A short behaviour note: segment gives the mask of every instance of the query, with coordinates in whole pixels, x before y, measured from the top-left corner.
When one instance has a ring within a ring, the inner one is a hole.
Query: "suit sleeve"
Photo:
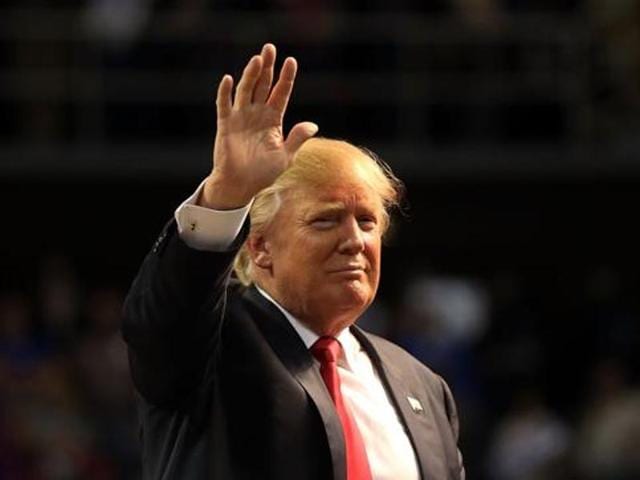
[[[148,402],[161,406],[176,406],[198,387],[201,382],[217,342],[221,325],[224,295],[236,249],[234,245],[225,252],[216,252],[197,250],[186,245],[177,232],[176,223],[173,219],[167,225],[146,257],[129,291],[124,304],[122,334],[128,346],[132,376],[137,390]]]
[[[457,444],[459,441],[459,421],[456,404],[452,393],[448,385],[444,379],[440,376],[441,385],[442,385],[445,407],[454,438]],[[457,449],[459,472],[459,476],[460,480],[465,480],[466,475],[464,465],[462,454],[459,448]]]

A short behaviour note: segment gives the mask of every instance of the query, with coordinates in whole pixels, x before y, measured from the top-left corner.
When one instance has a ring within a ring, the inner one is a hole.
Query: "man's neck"
[[[321,336],[330,336],[337,337],[355,321],[343,320],[341,323],[340,319],[329,321],[314,322],[292,312],[277,299],[268,289],[261,285],[254,283],[254,285],[260,294],[276,306],[295,327],[298,324],[315,337],[314,341]]]

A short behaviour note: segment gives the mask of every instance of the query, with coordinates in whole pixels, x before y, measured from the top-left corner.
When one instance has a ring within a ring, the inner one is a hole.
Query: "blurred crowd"
[[[631,291],[610,268],[595,268],[582,285],[573,285],[580,297],[575,305],[565,300],[536,298],[538,287],[530,283],[525,288],[523,275],[501,274],[483,281],[426,275],[409,283],[407,292],[394,316],[390,336],[449,380],[459,405],[464,429],[463,444],[473,478],[497,480],[629,480],[640,478],[640,372],[640,311]]]
[[[640,313],[613,270],[597,268],[584,284],[584,301],[572,311],[560,302],[554,315],[524,291],[521,278],[514,274],[484,279],[423,273],[408,279],[395,279],[404,286],[404,294],[394,299],[383,295],[359,322],[365,328],[394,340],[446,378],[455,393],[462,421],[462,446],[471,478],[493,480],[631,480],[640,478],[640,358]],[[43,259],[34,290],[5,288],[0,293],[0,479],[137,479],[140,469],[135,396],[128,370],[126,348],[119,331],[124,289],[110,285],[86,289],[72,261],[62,254]]]
[[[121,289],[108,285],[87,291],[67,257],[59,255],[44,259],[34,291],[7,287],[0,292],[0,478],[9,480],[50,479],[114,479],[135,478],[139,463],[133,391],[128,369],[125,345],[119,333],[123,295]]]

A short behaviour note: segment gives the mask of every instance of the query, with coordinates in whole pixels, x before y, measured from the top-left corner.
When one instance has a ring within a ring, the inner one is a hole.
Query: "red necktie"
[[[342,425],[345,440],[346,450],[347,480],[372,480],[365,447],[360,433],[357,426],[343,400],[340,387],[340,379],[338,375],[337,362],[342,348],[339,342],[333,337],[324,336],[318,339],[311,348],[311,352],[321,365],[320,372],[333,400]]]

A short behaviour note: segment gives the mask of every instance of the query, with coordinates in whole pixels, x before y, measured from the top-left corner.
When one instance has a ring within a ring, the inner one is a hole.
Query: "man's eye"
[[[322,217],[324,218],[319,218],[315,219],[312,221],[312,225],[316,228],[321,229],[327,229],[332,227],[337,222],[333,219],[329,218]]]
[[[368,231],[373,229],[377,226],[377,222],[375,218],[371,217],[362,217],[358,219],[358,223],[359,223],[361,229]]]

